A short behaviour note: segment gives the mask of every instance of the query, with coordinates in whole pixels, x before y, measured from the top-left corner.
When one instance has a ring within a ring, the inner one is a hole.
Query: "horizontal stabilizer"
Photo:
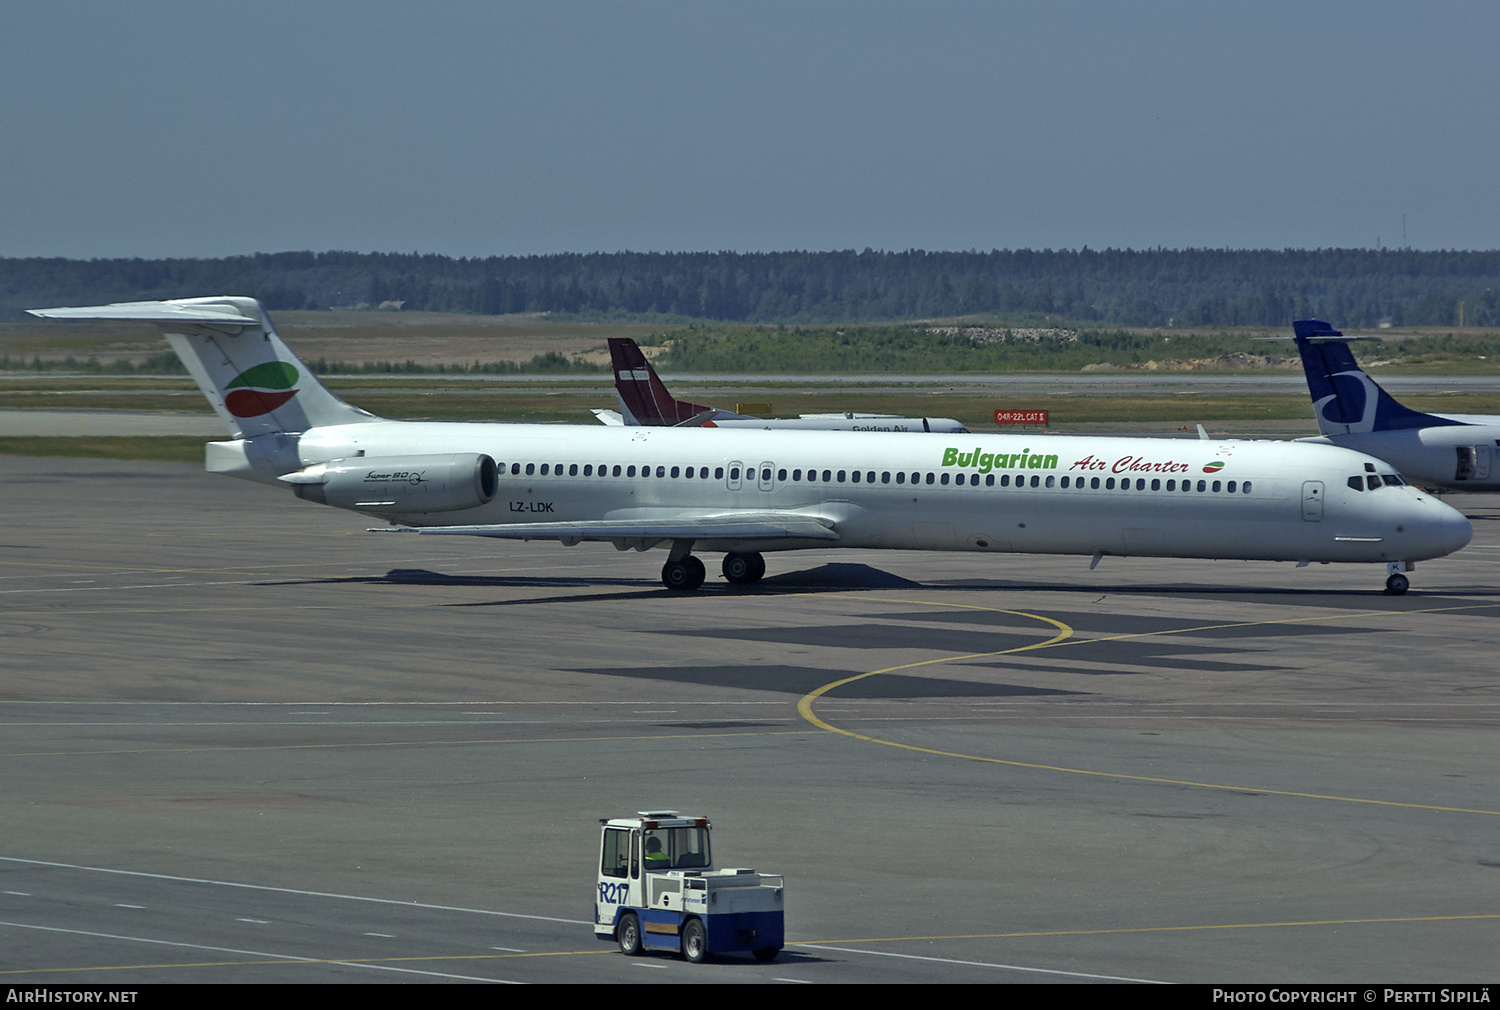
[[[42,318],[70,320],[129,320],[164,324],[177,323],[211,325],[258,326],[262,320],[243,314],[236,306],[217,299],[193,299],[174,301],[152,301],[117,303],[95,306],[27,310],[31,314]]]

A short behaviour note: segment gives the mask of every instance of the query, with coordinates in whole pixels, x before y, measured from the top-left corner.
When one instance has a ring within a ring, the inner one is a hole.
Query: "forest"
[[[1084,249],[1075,250],[905,251],[610,253],[464,258],[415,253],[283,252],[209,259],[0,259],[0,320],[18,321],[30,307],[229,294],[253,295],[271,309],[377,308],[486,314],[551,313],[583,318],[766,324],[874,323],[966,317],[1023,325],[1041,323],[1092,326],[1286,326],[1295,318],[1320,317],[1340,326],[1500,326],[1500,253],[1395,249],[1253,250]]]

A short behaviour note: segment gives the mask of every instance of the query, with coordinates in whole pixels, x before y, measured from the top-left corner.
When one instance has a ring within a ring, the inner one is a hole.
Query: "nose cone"
[[[1456,552],[1468,544],[1472,538],[1473,530],[1471,523],[1460,511],[1422,494],[1418,500],[1421,507],[1420,518],[1406,524],[1406,537],[1395,542],[1402,544],[1405,560],[1417,560],[1441,557]]]

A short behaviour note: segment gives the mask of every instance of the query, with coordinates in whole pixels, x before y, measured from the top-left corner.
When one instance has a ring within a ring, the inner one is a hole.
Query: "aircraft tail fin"
[[[253,297],[215,297],[124,303],[96,306],[30,310],[31,314],[45,318],[80,320],[129,320],[156,323],[232,435],[239,439],[280,432],[300,432],[319,426],[368,422],[380,419],[339,399],[286,347],[261,305]]]
[[[1356,362],[1348,346],[1349,338],[1323,320],[1298,320],[1293,323],[1296,343],[1300,354],[1320,431],[1323,435],[1350,434],[1389,430],[1454,425],[1462,422],[1413,410],[1402,405],[1385,392]]]
[[[643,426],[674,426],[686,423],[712,423],[695,420],[701,415],[724,416],[722,411],[674,399],[634,340],[629,338],[609,338],[608,342],[615,376],[616,388],[626,423]]]

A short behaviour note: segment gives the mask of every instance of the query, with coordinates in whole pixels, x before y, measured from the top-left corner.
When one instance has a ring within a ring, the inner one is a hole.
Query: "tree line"
[[[879,322],[982,315],[1020,324],[1045,319],[1110,326],[1286,326],[1295,318],[1317,317],[1348,327],[1458,325],[1500,326],[1500,251],[1327,250],[1085,249],[1076,250],[906,251],[607,253],[465,258],[426,254],[285,252],[209,259],[0,259],[0,319],[19,320],[30,307],[229,294],[252,294],[273,310],[379,307],[482,314],[557,313],[584,317],[793,324]]]

